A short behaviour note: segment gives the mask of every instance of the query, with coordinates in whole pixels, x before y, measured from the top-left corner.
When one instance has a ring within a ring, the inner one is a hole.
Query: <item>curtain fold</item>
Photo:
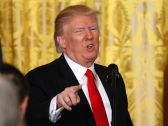
[[[100,30],[101,34],[100,39],[100,51],[99,56],[96,62],[106,66],[113,62],[119,66],[119,71],[121,72],[125,82],[129,105],[129,110],[132,119],[135,126],[163,126],[163,95],[164,83],[163,78],[165,71],[164,69],[167,61],[168,49],[168,0],[0,0],[0,36],[2,47],[3,61],[14,65],[24,73],[26,73],[30,70],[36,67],[47,63],[55,59],[60,55],[55,51],[53,34],[54,32],[54,21],[56,16],[60,10],[69,5],[80,4],[84,4],[97,10],[100,12],[99,23],[100,21]]]

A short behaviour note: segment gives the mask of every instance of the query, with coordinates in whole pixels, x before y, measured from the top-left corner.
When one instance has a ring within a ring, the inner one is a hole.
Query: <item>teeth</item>
[[[87,44],[87,48],[92,48],[93,46],[93,44],[89,44],[88,46]]]

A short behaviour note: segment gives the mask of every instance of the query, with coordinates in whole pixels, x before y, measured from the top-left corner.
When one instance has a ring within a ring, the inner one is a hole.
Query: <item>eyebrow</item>
[[[82,30],[86,28],[87,27],[82,26],[78,26],[74,29],[77,30]],[[98,26],[96,25],[92,25],[94,26],[90,26],[87,28],[96,28]]]
[[[91,26],[88,28],[97,28],[97,25],[93,25],[95,26]]]
[[[77,30],[81,29],[85,29],[85,27],[81,26],[80,27],[76,27],[75,30],[77,29]]]

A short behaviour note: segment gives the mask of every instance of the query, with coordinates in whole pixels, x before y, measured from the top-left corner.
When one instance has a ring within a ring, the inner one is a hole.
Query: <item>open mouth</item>
[[[91,49],[94,45],[93,44],[90,44],[86,46],[88,47],[86,48]]]

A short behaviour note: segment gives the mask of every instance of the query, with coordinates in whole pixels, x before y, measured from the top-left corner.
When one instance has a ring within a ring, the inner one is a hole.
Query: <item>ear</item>
[[[65,49],[66,47],[66,41],[64,37],[65,36],[57,36],[57,41],[62,49]]]
[[[20,104],[19,117],[18,126],[23,126],[24,125],[24,121],[25,113],[27,108],[29,97],[27,96],[25,96],[23,100]]]
[[[27,95],[23,100],[20,105],[20,110],[23,115],[24,115],[27,108],[29,97]]]

